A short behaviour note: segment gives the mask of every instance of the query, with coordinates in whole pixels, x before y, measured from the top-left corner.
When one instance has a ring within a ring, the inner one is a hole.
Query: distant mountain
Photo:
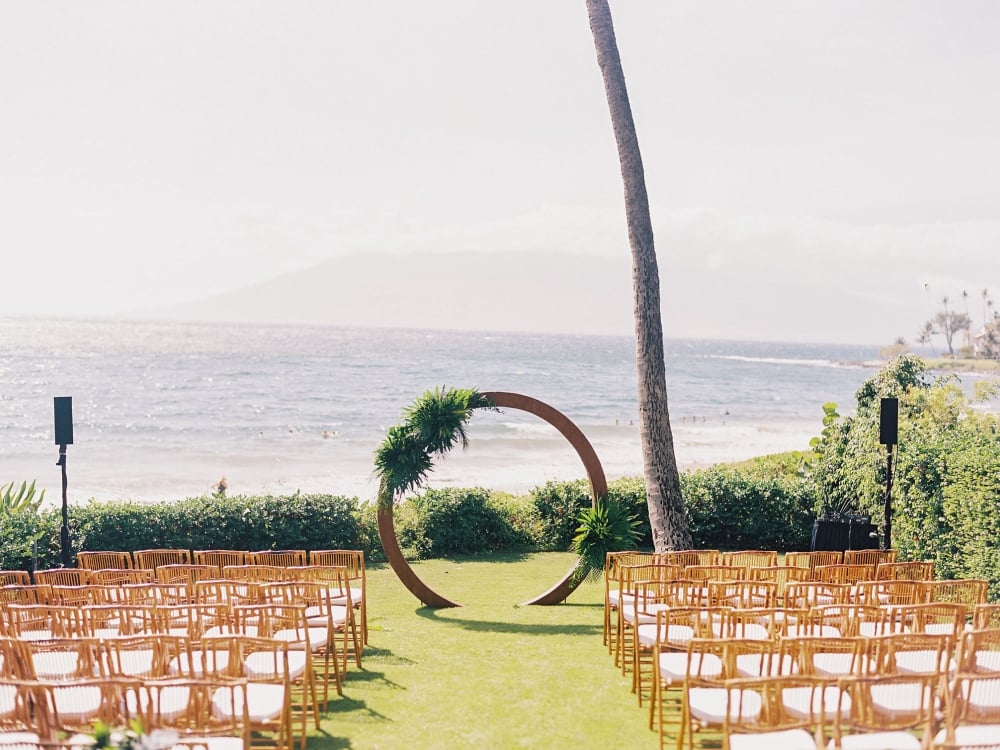
[[[455,253],[400,255],[380,254],[355,255],[329,260],[315,267],[197,301],[148,311],[152,317],[190,320],[476,330],[611,334],[627,335],[632,332],[631,259],[532,253]]]

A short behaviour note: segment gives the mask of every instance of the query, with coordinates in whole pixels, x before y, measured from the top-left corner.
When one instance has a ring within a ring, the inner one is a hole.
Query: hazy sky
[[[532,250],[628,256],[618,165],[583,0],[459,0],[144,2],[6,0],[0,4],[0,279],[0,314],[109,314],[198,299],[350,253]],[[983,0],[755,0],[612,0],[611,5],[641,144],[663,275],[703,295],[714,309],[731,307],[731,321],[670,331],[676,335],[869,341],[914,334],[944,294],[970,293],[972,318],[979,324],[983,287],[1000,297],[1000,3]],[[816,324],[816,304],[842,306],[834,323]],[[740,326],[750,305],[757,306],[753,332]]]

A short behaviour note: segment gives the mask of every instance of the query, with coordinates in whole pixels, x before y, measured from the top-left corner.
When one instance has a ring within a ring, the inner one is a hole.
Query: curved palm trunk
[[[618,150],[624,187],[626,215],[632,257],[640,428],[648,508],[656,551],[690,548],[692,544],[684,509],[668,411],[658,272],[649,207],[640,152],[610,12],[607,0],[586,0],[589,20],[608,101],[613,129]]]

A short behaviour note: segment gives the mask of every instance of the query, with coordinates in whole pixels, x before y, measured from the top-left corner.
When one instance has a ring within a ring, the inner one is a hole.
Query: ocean
[[[372,455],[385,433],[417,395],[438,385],[519,392],[547,402],[573,420],[593,444],[609,479],[642,474],[637,419],[634,343],[630,337],[119,321],[0,319],[0,483],[36,479],[52,504],[61,496],[58,449],[53,442],[53,396],[73,397],[74,443],[66,449],[69,503],[96,499],[171,500],[207,493],[225,476],[231,494],[317,492],[373,498]],[[876,348],[860,346],[723,341],[667,340],[668,395],[677,457],[682,470],[808,447],[809,438],[820,433],[823,403],[836,402],[843,414],[853,410],[855,390],[875,371]],[[529,414],[477,412],[470,423],[471,446],[436,463],[428,486],[480,486],[523,493],[548,481],[583,477],[578,456],[553,428]]]

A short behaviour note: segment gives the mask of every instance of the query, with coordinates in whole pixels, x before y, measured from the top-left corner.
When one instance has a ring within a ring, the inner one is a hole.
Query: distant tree
[[[879,352],[881,358],[887,360],[893,359],[911,350],[904,337],[901,336],[896,338],[893,343],[880,349]]]
[[[945,340],[949,355],[954,356],[953,340],[956,333],[963,330],[968,331],[971,327],[971,317],[966,313],[961,313],[953,311],[948,308],[949,299],[946,295],[942,300],[943,309],[937,313],[926,323],[919,339],[920,343],[925,343],[925,339],[929,341],[931,335],[942,335]]]
[[[632,257],[634,310],[637,353],[638,393],[643,469],[647,492],[647,502],[655,551],[686,549],[692,544],[681,488],[668,411],[658,269],[648,200],[640,151],[610,11],[607,0],[586,0],[587,12],[607,98],[624,187],[627,230]]]

